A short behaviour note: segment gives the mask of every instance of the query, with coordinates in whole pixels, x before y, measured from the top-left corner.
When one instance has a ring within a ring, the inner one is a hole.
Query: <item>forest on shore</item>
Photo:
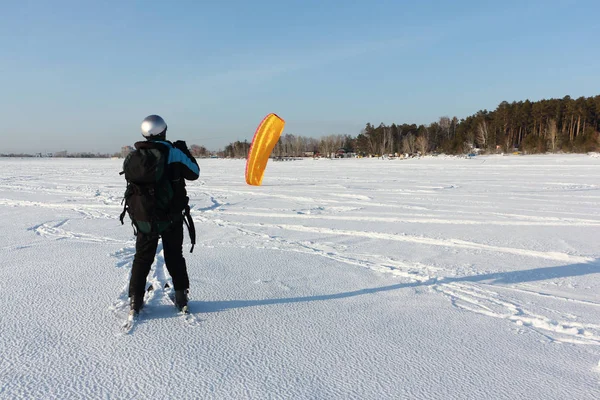
[[[283,133],[273,152],[274,157],[298,157],[312,155],[330,156],[341,150],[363,156],[440,153],[449,154],[467,154],[476,149],[484,153],[511,153],[517,151],[529,154],[552,152],[582,153],[600,150],[600,95],[591,97],[552,99],[536,101],[501,102],[494,111],[481,110],[463,119],[445,116],[427,125],[408,123],[386,125],[382,123],[377,126],[368,123],[359,135],[335,134],[315,138]],[[245,158],[251,145],[248,141],[236,141],[226,146],[218,155],[222,157]],[[200,157],[210,154],[203,146],[193,145],[191,149],[193,154]]]

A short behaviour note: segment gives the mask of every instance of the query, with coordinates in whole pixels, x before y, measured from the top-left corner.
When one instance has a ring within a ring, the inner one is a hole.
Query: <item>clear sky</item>
[[[366,123],[430,123],[445,115],[463,118],[481,109],[493,109],[502,101],[600,95],[600,1],[484,1],[279,0],[111,1],[0,1],[0,152],[92,151],[113,152],[140,139],[140,122],[148,114],[160,114],[169,124],[169,140],[181,139],[216,150],[235,140],[250,140],[263,116],[273,111],[286,119],[286,133],[317,137],[329,134],[358,134]]]

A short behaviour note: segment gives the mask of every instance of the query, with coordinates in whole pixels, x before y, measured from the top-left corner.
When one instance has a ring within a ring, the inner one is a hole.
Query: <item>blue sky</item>
[[[0,114],[2,121],[0,153],[18,151],[88,151],[111,152],[141,139],[139,125],[149,113],[163,116],[169,126],[169,140],[181,139],[216,150],[235,140],[250,140],[258,123],[271,111],[286,119],[286,133],[317,137],[329,134],[358,134],[366,123],[431,123],[443,115],[465,117],[481,109],[494,109],[500,101],[600,95],[600,1],[364,1],[311,0],[249,1],[18,1],[1,3],[0,46]]]

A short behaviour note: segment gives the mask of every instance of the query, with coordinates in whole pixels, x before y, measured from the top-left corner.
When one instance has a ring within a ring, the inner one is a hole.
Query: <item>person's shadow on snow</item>
[[[600,260],[596,260],[590,263],[573,264],[554,267],[547,267],[527,270],[523,270],[479,275],[457,278],[446,279],[445,281],[476,282],[486,281],[490,284],[511,284],[538,281],[580,276],[597,273],[600,273]]]
[[[600,259],[592,262],[566,265],[525,270],[502,272],[460,277],[444,278],[434,278],[424,281],[402,283],[381,287],[361,289],[354,291],[303,297],[265,299],[259,300],[235,300],[213,301],[190,301],[190,307],[194,312],[205,313],[217,312],[231,309],[271,305],[318,301],[332,300],[401,289],[422,287],[455,282],[484,282],[492,285],[513,284],[581,276],[600,273]]]

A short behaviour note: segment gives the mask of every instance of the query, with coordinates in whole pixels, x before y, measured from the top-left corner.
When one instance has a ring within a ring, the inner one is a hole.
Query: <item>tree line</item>
[[[273,151],[273,156],[302,156],[311,154],[329,156],[341,149],[364,156],[373,155],[442,153],[449,154],[466,154],[476,148],[484,152],[505,152],[522,151],[528,153],[559,152],[585,152],[600,150],[600,95],[594,97],[564,98],[535,101],[501,102],[494,111],[481,110],[463,119],[445,116],[427,125],[408,123],[386,125],[382,123],[377,126],[367,123],[364,129],[355,137],[347,134],[330,135],[319,138],[306,137],[292,134],[282,135]],[[242,158],[247,156],[251,144],[247,141],[236,141],[226,146],[218,155],[223,157]],[[192,146],[192,155],[204,156],[210,154],[203,146]]]

